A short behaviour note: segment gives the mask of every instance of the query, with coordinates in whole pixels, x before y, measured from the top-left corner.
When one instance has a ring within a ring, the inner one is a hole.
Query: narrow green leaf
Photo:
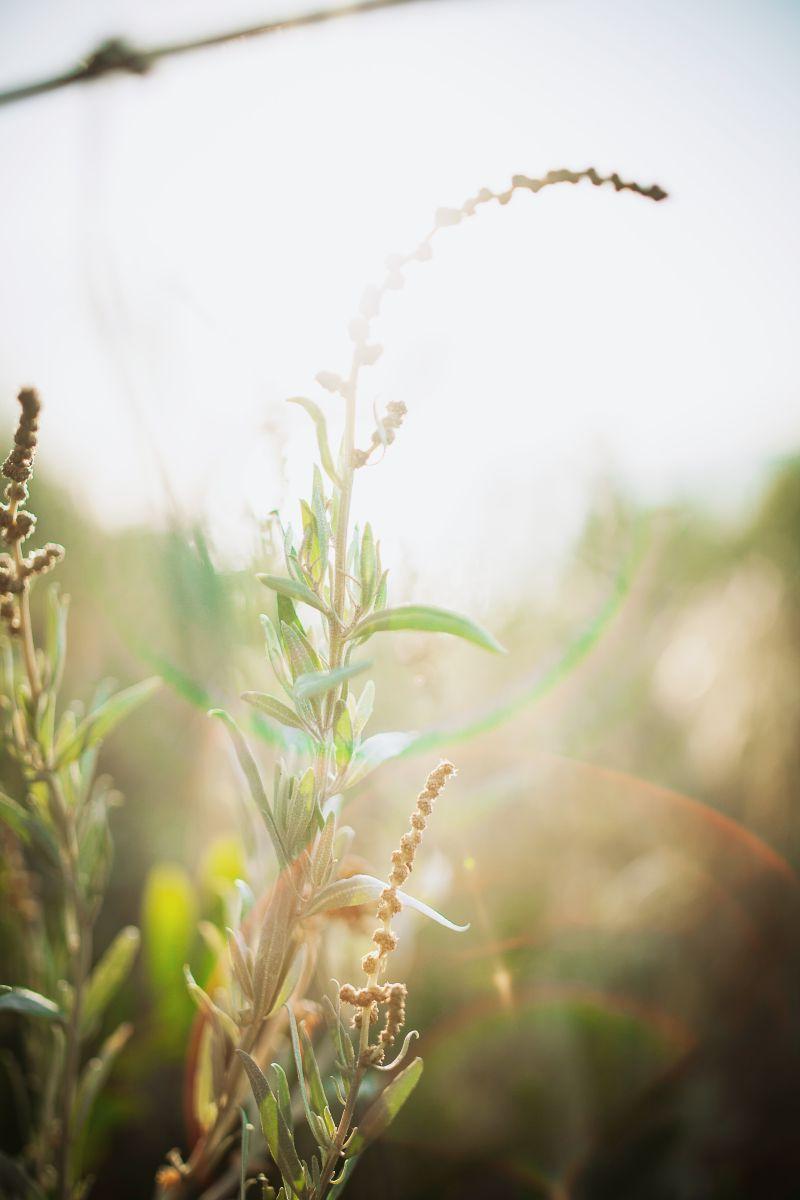
[[[341,772],[346,768],[352,757],[354,748],[354,731],[348,707],[344,701],[339,700],[335,706],[333,722],[334,747],[337,768]]]
[[[319,451],[322,464],[331,481],[341,488],[341,480],[335,468],[328,441],[326,418],[322,410],[312,401],[304,397],[296,396],[288,399],[288,403],[298,404],[305,409],[315,424]]]
[[[417,1057],[391,1081],[358,1121],[358,1128],[348,1148],[348,1156],[360,1153],[368,1143],[374,1141],[385,1132],[413,1091],[420,1079],[423,1069],[423,1060]]]
[[[90,1058],[83,1069],[76,1092],[73,1110],[73,1137],[78,1139],[88,1120],[98,1096],[109,1076],[115,1061],[133,1033],[133,1025],[124,1022],[104,1042],[97,1056]]]
[[[312,607],[330,617],[330,610],[326,603],[310,588],[295,580],[267,574],[259,574],[255,577],[270,589],[295,601],[302,602]]]
[[[283,1069],[278,1063],[271,1063],[271,1069],[273,1081],[272,1090],[276,1100],[277,1110],[276,1118],[277,1130],[276,1149],[274,1155],[282,1174],[284,1183],[299,1197],[304,1197],[307,1191],[305,1168],[296,1151],[292,1130],[291,1101],[287,1078]]]
[[[329,529],[322,478],[317,466],[315,464],[313,474],[312,504],[319,546],[321,573],[321,579],[327,570],[330,538]]]
[[[388,570],[381,573],[373,607],[376,612],[386,609],[388,596]]]
[[[209,712],[209,716],[219,718],[225,725],[233,742],[238,760],[249,785],[254,802],[262,813],[281,868],[288,866],[289,858],[268,801],[257,765],[242,734],[233,718],[223,710],[216,709]]]
[[[330,1142],[326,1128],[318,1115],[312,1109],[309,1099],[300,1047],[300,1043],[296,1019],[291,1005],[286,1004],[286,1009],[289,1019],[291,1041],[299,1088],[304,1110],[309,1127],[319,1145],[323,1148],[329,1148]]]
[[[375,543],[371,525],[367,523],[364,529],[361,545],[360,572],[361,590],[361,603],[364,609],[369,608],[375,594],[377,583],[377,563]]]
[[[333,845],[336,829],[334,813],[330,813],[327,817],[312,857],[311,874],[312,882],[317,889],[323,886],[329,881],[333,866]]]
[[[240,1108],[241,1126],[240,1169],[239,1192],[239,1200],[246,1200],[247,1169],[249,1158],[249,1145],[250,1133],[253,1127],[249,1124],[245,1108]]]
[[[294,692],[299,698],[306,699],[326,694],[346,681],[362,673],[371,666],[371,662],[364,661],[356,663],[352,663],[329,671],[311,671],[302,673],[295,679]]]
[[[50,668],[49,689],[55,696],[60,688],[66,653],[69,598],[61,594],[57,584],[49,589],[48,600],[46,656]]]
[[[260,1067],[248,1053],[241,1049],[236,1049],[236,1053],[241,1060],[248,1078],[256,1104],[259,1108],[269,1093],[269,1088],[266,1077]]]
[[[235,1023],[230,1016],[221,1009],[196,982],[188,965],[186,963],[183,969],[187,987],[191,996],[198,1008],[209,1020],[222,1037],[228,1039],[234,1046],[238,1038],[238,1031]]]
[[[94,968],[89,979],[84,1006],[82,1028],[84,1036],[88,1035],[95,1027],[106,1007],[130,972],[138,952],[141,940],[137,927],[129,926],[119,932]]]
[[[315,800],[315,772],[310,766],[299,780],[293,797],[287,825],[285,838],[290,854],[297,855],[313,835],[313,831],[310,827],[314,812]]]
[[[293,916],[295,902],[293,888],[285,872],[278,879],[265,917],[255,954],[254,975],[255,1006],[257,1015],[265,1015],[272,1009],[275,997],[281,985],[288,965],[286,960],[292,932]]]
[[[12,1012],[62,1023],[66,1020],[64,1014],[55,1002],[30,989],[0,985],[0,1012]]]
[[[276,604],[279,624],[285,623],[294,627],[300,633],[305,633],[305,629],[297,611],[295,604],[291,599],[279,592],[276,597]]]
[[[57,763],[58,768],[65,766],[79,757],[88,750],[98,745],[120,722],[153,694],[161,685],[161,678],[152,677],[115,694],[104,702],[81,722],[73,736],[60,751]]]
[[[284,975],[279,987],[272,1001],[266,1016],[270,1016],[292,997],[303,972],[306,959],[306,946],[301,944]]]
[[[381,893],[387,886],[386,882],[369,875],[359,874],[331,883],[315,895],[306,909],[304,915],[309,916],[321,912],[360,905],[377,901]],[[464,932],[470,928],[469,924],[463,925],[455,924],[428,905],[403,891],[398,890],[397,894],[403,905],[414,909],[444,927],[455,932]]]
[[[267,614],[261,614],[260,618],[264,632],[268,656],[278,681],[287,693],[291,696],[293,680],[276,630]]]
[[[286,726],[306,732],[306,728],[302,720],[286,705],[271,695],[258,692],[249,691],[243,693],[241,699],[264,712],[273,719]]]
[[[328,1107],[327,1098],[312,1043],[304,1027],[300,1025],[299,1034],[302,1051],[303,1064],[307,1075],[311,1101],[315,1110],[320,1116],[324,1116]]]
[[[365,685],[356,705],[353,726],[355,736],[359,738],[372,714],[375,694],[375,683],[370,679]]]
[[[303,675],[321,672],[322,666],[320,659],[310,642],[291,626],[281,623],[280,634],[282,643],[285,648],[291,670],[292,678],[295,683]]]
[[[28,826],[29,816],[25,809],[16,801],[0,791],[0,823],[4,824],[21,840],[27,843],[30,839],[30,834]]]
[[[351,632],[349,637],[354,640],[368,637],[378,632],[409,630],[447,633],[471,642],[487,650],[498,653],[505,653],[504,648],[488,631],[470,619],[445,609],[420,605],[405,605],[374,612],[364,617]]]
[[[415,737],[414,733],[398,732],[384,732],[366,739],[355,751],[344,782],[344,787],[352,787],[385,762],[403,753],[413,742]]]

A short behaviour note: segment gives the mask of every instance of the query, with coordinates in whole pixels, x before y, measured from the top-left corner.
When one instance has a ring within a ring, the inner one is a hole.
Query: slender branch
[[[323,8],[288,18],[181,42],[169,43],[157,47],[137,48],[123,38],[114,38],[103,43],[74,67],[56,75],[42,80],[17,86],[0,93],[0,106],[6,105],[58,90],[76,83],[83,83],[116,73],[146,75],[160,60],[197,50],[207,49],[233,42],[241,42],[255,37],[284,32],[320,24],[340,18],[416,2],[416,0],[362,0],[362,3],[345,3],[329,8]]]
[[[23,558],[20,541],[16,540],[13,546],[13,555],[17,577],[23,581],[23,590],[19,599],[20,630],[24,661],[34,706],[41,692],[41,680],[39,674],[33,637],[29,598],[29,587],[24,583]],[[19,505],[19,500],[12,500],[8,507],[9,520],[14,521]]]
[[[57,777],[54,772],[48,772],[47,781],[55,804],[62,816],[65,834],[62,861],[67,903],[65,911],[66,935],[65,939],[70,959],[70,981],[73,991],[69,1020],[67,1025],[65,1053],[61,1091],[58,1169],[58,1200],[70,1200],[73,1168],[74,1139],[72,1125],[80,1067],[81,1031],[86,983],[92,961],[92,923],[81,896],[78,875],[78,848],[74,824]]]

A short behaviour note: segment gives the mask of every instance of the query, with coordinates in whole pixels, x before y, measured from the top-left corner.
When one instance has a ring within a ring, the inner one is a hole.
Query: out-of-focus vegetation
[[[457,756],[462,774],[460,799],[432,829],[418,888],[473,927],[453,943],[410,923],[399,952],[410,987],[409,1024],[424,1029],[425,1078],[390,1136],[367,1154],[348,1188],[351,1196],[387,1196],[778,1197],[796,1195],[800,1156],[793,1115],[800,1097],[800,853],[796,816],[800,716],[798,599],[800,556],[800,465],[792,461],[777,469],[753,511],[734,524],[689,506],[643,514],[609,489],[597,499],[556,598],[541,599],[533,579],[525,606],[488,616],[511,653],[504,659],[477,659],[465,647],[411,634],[375,647],[379,686],[374,728],[392,728],[411,710],[423,744]],[[68,692],[87,695],[99,674],[113,673],[122,685],[157,670],[170,683],[104,752],[103,764],[127,799],[114,818],[116,856],[98,929],[99,950],[127,923],[142,924],[143,950],[132,981],[115,1002],[102,1033],[130,1018],[137,1029],[111,1077],[88,1156],[98,1164],[97,1197],[146,1196],[166,1145],[183,1144],[183,1063],[192,1014],[180,966],[187,959],[201,981],[213,962],[212,948],[195,932],[197,917],[217,918],[225,885],[242,873],[242,822],[226,745],[204,711],[222,703],[247,721],[238,693],[269,673],[258,634],[259,586],[248,572],[225,572],[199,530],[105,532],[40,478],[40,530],[69,546],[60,581],[73,598]],[[405,762],[372,775],[357,797],[360,856],[381,863],[419,785],[413,747]],[[6,976],[15,972],[15,924],[24,863],[9,842],[0,872],[0,951]],[[2,1149],[16,1150],[26,1115],[10,1060],[19,1028],[8,1017],[2,1021]],[[335,954],[352,969],[363,949],[363,932],[341,927]],[[266,723],[254,728],[265,764],[273,758],[275,734]],[[266,542],[255,569],[269,569],[272,551]]]

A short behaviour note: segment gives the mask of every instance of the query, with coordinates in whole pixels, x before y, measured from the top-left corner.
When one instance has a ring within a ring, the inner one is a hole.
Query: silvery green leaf
[[[374,770],[388,760],[401,754],[414,740],[415,734],[406,732],[385,732],[372,736],[361,743],[354,753],[343,787],[351,787],[362,780]]]
[[[312,508],[304,499],[300,503],[304,535],[300,553],[300,559],[301,565],[314,586],[318,586],[323,577],[326,564],[322,554],[322,545],[318,525]]]
[[[286,1190],[303,1200],[307,1193],[305,1168],[298,1158],[291,1131],[280,1109],[279,1102],[268,1083],[267,1090],[258,1104],[262,1131],[273,1159],[279,1167]],[[247,1069],[247,1061],[242,1054],[244,1063]],[[253,1063],[260,1075],[260,1069]],[[284,1194],[283,1186],[279,1194]]]
[[[299,780],[292,799],[292,803],[288,816],[286,838],[290,852],[295,855],[301,850],[311,835],[309,828],[314,813],[315,793],[315,776],[313,768],[309,767]]]
[[[48,609],[46,655],[50,673],[48,687],[55,695],[60,687],[66,654],[67,634],[67,621],[69,605],[69,597],[61,594],[58,585],[54,585],[48,592]]]
[[[362,537],[360,561],[361,603],[364,609],[370,608],[377,585],[377,563],[375,543],[371,525],[366,523]]]
[[[289,707],[269,694],[249,691],[243,693],[241,699],[264,712],[273,719],[286,726],[300,730],[305,732],[305,723]]]
[[[279,862],[280,867],[286,867],[289,861],[282,837],[270,808],[257,765],[242,734],[232,717],[223,710],[211,710],[209,715],[223,721],[233,742],[236,754],[249,786],[253,800],[263,816]]]
[[[29,815],[19,803],[0,791],[0,823],[4,824],[21,840],[27,843],[30,839],[30,834],[28,826],[29,820]]]
[[[285,595],[278,593],[276,599],[276,603],[279,628],[284,623],[293,627],[301,634],[305,634],[305,629],[296,609],[294,602]]]
[[[30,989],[5,985],[0,985],[0,1012],[12,1012],[27,1016],[31,1016],[61,1023],[65,1022],[65,1015],[55,1002]]]
[[[312,858],[311,875],[312,882],[315,888],[323,887],[329,881],[333,868],[333,859],[332,850],[335,833],[335,817],[332,812],[326,819],[323,829],[319,836]]]
[[[346,703],[339,699],[335,707],[333,721],[333,730],[336,766],[339,772],[345,769],[352,758],[354,746],[354,733],[351,718]]]
[[[202,939],[215,962],[220,963],[224,962],[226,946],[226,941],[219,927],[209,920],[201,918],[197,927]]]
[[[310,916],[317,913],[376,902],[384,889],[388,886],[386,882],[370,875],[359,874],[332,882],[313,897],[303,915]],[[470,928],[469,924],[457,925],[423,902],[398,889],[397,894],[403,905],[414,909],[444,927],[455,932],[465,932]]]
[[[338,861],[344,858],[351,848],[355,837],[355,832],[351,826],[343,825],[338,828],[334,839],[333,852],[334,858]]]
[[[360,737],[372,714],[374,702],[375,690],[375,683],[370,679],[365,685],[357,704],[353,723],[354,733],[355,737]]]
[[[265,1015],[270,1016],[291,999],[302,975],[306,959],[306,946],[301,944],[285,973],[277,992],[271,1004],[270,1011]]]
[[[300,405],[305,409],[314,422],[316,429],[317,439],[321,462],[325,470],[332,482],[341,488],[341,480],[335,469],[328,440],[326,419],[321,409],[312,400],[298,396],[289,398],[288,402]]]
[[[296,682],[299,677],[305,674],[321,672],[322,666],[319,658],[309,641],[295,629],[281,622],[280,630],[281,640],[287,654],[292,675],[292,679]]]
[[[364,617],[351,632],[349,637],[354,640],[366,638],[378,632],[408,630],[447,633],[471,642],[485,649],[498,653],[505,653],[504,648],[488,631],[470,619],[445,609],[421,605],[405,605],[374,612]]]
[[[309,1099],[300,1047],[300,1043],[296,1019],[293,1011],[290,1005],[286,1005],[289,1021],[292,1048],[300,1093],[308,1125],[319,1146],[324,1149],[328,1149],[332,1143],[324,1122],[318,1113],[313,1112]]]
[[[229,927],[226,929],[228,950],[233,974],[245,998],[250,1001],[254,1000],[253,966],[252,953],[244,941],[240,932]]]
[[[215,1003],[195,980],[188,964],[184,964],[183,970],[187,987],[192,998],[198,1008],[211,1023],[222,1039],[228,1039],[234,1046],[238,1039],[238,1032],[235,1021]]]
[[[141,941],[139,930],[131,925],[119,932],[94,968],[89,979],[83,1009],[82,1032],[84,1036],[91,1033],[111,999],[127,977],[134,963]]]
[[[247,1169],[249,1160],[249,1147],[250,1133],[253,1127],[249,1124],[245,1108],[240,1108],[241,1124],[240,1169],[239,1190],[239,1200],[246,1200]]]
[[[255,955],[254,974],[254,989],[257,1015],[264,1015],[271,1010],[285,973],[287,952],[293,927],[294,895],[291,883],[284,872],[277,880],[264,921]]]
[[[241,1060],[248,1078],[256,1104],[259,1108],[269,1093],[269,1087],[266,1077],[260,1067],[248,1053],[241,1049],[236,1049],[236,1053]]]
[[[294,688],[295,695],[303,699],[308,699],[326,694],[343,683],[368,669],[372,665],[369,661],[356,662],[328,671],[313,670],[301,674],[296,677]]]
[[[337,1006],[334,1006],[328,995],[323,995],[322,1003],[331,1036],[337,1055],[338,1064],[343,1072],[347,1074],[355,1065],[355,1054],[349,1031],[345,1026],[341,1016],[339,999],[337,994]]]
[[[346,587],[352,603],[356,605],[360,604],[361,598],[360,569],[360,535],[358,523],[353,528],[351,541],[348,549],[346,567]]]
[[[277,1102],[279,1123],[279,1149],[291,1164],[290,1177],[288,1181],[295,1190],[298,1179],[299,1158],[294,1162],[296,1155],[292,1130],[293,1126],[291,1096],[286,1074],[282,1066],[278,1062],[273,1062],[270,1067],[270,1088]],[[285,1128],[288,1139],[281,1137],[281,1122]],[[279,1159],[279,1164],[283,1173],[283,1167]]]
[[[396,1076],[390,1082],[359,1120],[357,1130],[348,1147],[348,1157],[360,1153],[368,1143],[374,1141],[385,1132],[413,1091],[420,1079],[423,1068],[423,1060],[418,1057]]]
[[[133,1025],[126,1023],[121,1025],[104,1042],[97,1056],[90,1058],[82,1071],[75,1096],[73,1111],[73,1128],[77,1137],[87,1122],[97,1097],[107,1080],[116,1059],[133,1033]]]
[[[294,601],[304,603],[326,615],[330,616],[330,610],[324,601],[310,588],[304,584],[292,579],[266,574],[259,574],[255,577],[268,588]]]
[[[268,656],[276,676],[281,685],[287,693],[291,696],[293,680],[276,630],[267,614],[261,614],[260,618],[264,632]]]
[[[329,544],[329,531],[323,483],[319,469],[315,464],[313,472],[312,499],[312,509],[314,516],[319,547],[320,559],[322,567],[322,574],[327,569]]]
[[[381,573],[379,583],[377,588],[373,607],[376,612],[385,609],[387,604],[388,590],[388,570]]]
[[[313,1046],[304,1026],[299,1027],[299,1034],[302,1050],[303,1063],[308,1081],[311,1102],[315,1110],[325,1121],[328,1133],[333,1135],[335,1131],[335,1125],[332,1120],[319,1068]]]
[[[109,698],[85,718],[76,729],[74,735],[60,751],[56,764],[58,769],[79,758],[82,754],[96,746],[127,716],[152,695],[161,685],[161,678],[152,677],[119,692]]]

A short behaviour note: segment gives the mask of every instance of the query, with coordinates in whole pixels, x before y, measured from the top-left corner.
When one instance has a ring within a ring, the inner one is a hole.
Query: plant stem
[[[315,1193],[313,1200],[323,1200],[340,1159],[343,1146],[349,1135],[359,1091],[365,1072],[365,1053],[369,1045],[370,1015],[370,1007],[361,1009],[362,1019],[360,1031],[358,1059],[355,1072],[349,1089],[345,1106],[334,1136],[334,1141],[323,1166],[318,1189]],[[378,970],[369,977],[367,986],[371,987],[377,982]]]
[[[330,669],[340,666],[344,643],[343,632],[348,532],[354,475],[353,456],[355,443],[356,394],[359,368],[355,356],[346,388],[345,427],[343,437],[342,485],[340,489],[334,555],[334,585],[332,603],[334,618],[330,623]]]
[[[27,583],[23,583],[23,589],[20,594],[19,605],[22,647],[26,670],[34,703],[38,700],[42,687],[37,663],[33,638],[29,599],[29,590]],[[20,542],[14,541],[13,554],[17,576],[21,581],[23,578],[23,559]],[[8,513],[11,520],[15,517],[18,507],[18,500],[9,504]]]
[[[86,980],[91,966],[92,952],[92,934],[91,921],[82,900],[78,875],[78,848],[74,825],[56,775],[51,772],[47,778],[55,803],[64,814],[67,832],[66,844],[63,848],[64,879],[67,895],[66,943],[70,959],[70,980],[73,990],[72,1003],[66,1033],[65,1059],[62,1080],[60,1112],[60,1133],[58,1167],[58,1200],[69,1200],[72,1189],[74,1134],[72,1123],[80,1067],[81,1033]]]

